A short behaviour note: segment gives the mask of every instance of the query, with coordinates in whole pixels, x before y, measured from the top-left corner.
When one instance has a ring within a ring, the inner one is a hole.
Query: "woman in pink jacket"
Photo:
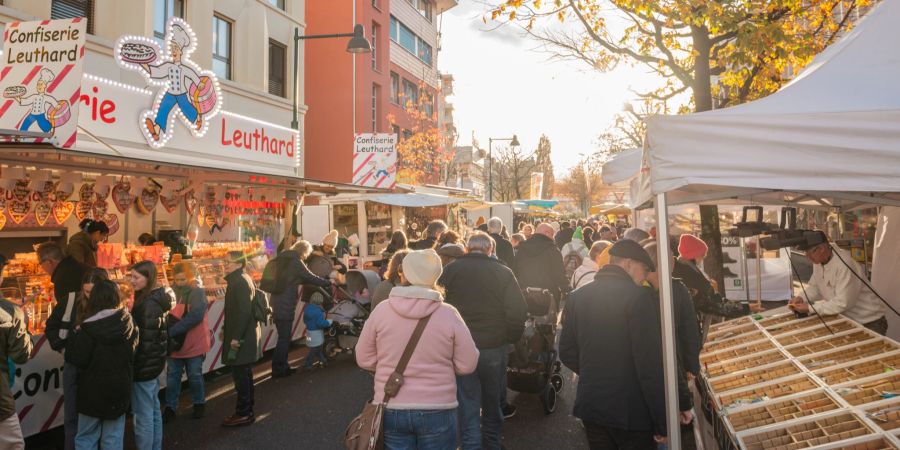
[[[457,411],[456,376],[473,373],[477,365],[479,353],[465,323],[455,308],[443,302],[442,294],[437,291],[436,283],[442,271],[441,259],[433,249],[408,253],[402,264],[401,286],[393,288],[388,299],[378,305],[367,320],[356,348],[356,361],[361,368],[374,372],[374,403],[383,402],[385,382],[396,367],[419,319],[432,315],[403,374],[404,382],[397,395],[387,402],[384,420],[384,442],[386,450],[416,448],[422,450],[457,449]]]

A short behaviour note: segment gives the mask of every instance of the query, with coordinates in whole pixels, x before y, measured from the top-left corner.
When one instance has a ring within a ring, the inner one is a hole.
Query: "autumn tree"
[[[569,170],[567,174],[556,185],[559,195],[572,199],[578,206],[586,217],[590,208],[600,197],[598,194],[602,191],[601,187],[602,185],[598,161],[596,156],[590,155],[588,156],[582,156],[581,160]]]
[[[552,198],[554,193],[555,177],[553,170],[553,164],[551,158],[551,153],[552,147],[549,138],[545,135],[541,135],[535,154],[536,160],[536,171],[543,173],[543,181],[541,195],[541,199],[548,199]]]
[[[659,101],[670,100],[683,93],[690,94],[694,112],[710,110],[713,106],[720,107],[746,102],[772,93],[797,73],[816,55],[852,25],[852,18],[874,0],[758,0],[737,1],[717,0],[496,0],[490,3],[490,19],[518,25],[541,42],[558,57],[583,62],[598,70],[609,71],[622,62],[642,66],[661,76],[664,81],[653,90],[638,93],[641,98]],[[538,26],[543,18],[556,18],[565,26]]]
[[[530,190],[530,182],[531,174],[537,170],[535,154],[524,152],[520,146],[507,146],[494,151],[492,164],[486,159],[485,164],[485,182],[488,183],[489,173],[493,171],[493,176],[491,181],[493,193],[492,199],[496,202],[507,202],[527,198]]]
[[[434,97],[426,88],[426,84],[420,83],[417,98],[407,98],[401,93],[401,98],[405,103],[405,111],[409,118],[411,125],[407,132],[401,135],[397,146],[398,162],[398,179],[402,182],[412,184],[419,184],[438,181],[452,159],[452,151],[448,151],[448,145],[453,145],[455,140],[448,142],[447,138],[437,126],[437,112],[434,106]],[[388,120],[392,126],[397,125],[398,119],[392,114],[388,114]]]

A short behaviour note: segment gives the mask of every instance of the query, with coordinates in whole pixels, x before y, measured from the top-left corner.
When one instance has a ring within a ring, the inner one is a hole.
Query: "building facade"
[[[357,24],[363,24],[373,49],[371,54],[350,55],[345,52],[346,40],[310,40],[306,42],[305,68],[306,103],[309,109],[304,135],[307,176],[313,179],[344,183],[352,183],[353,155],[353,138],[356,133],[395,133],[402,139],[423,126],[418,120],[424,115],[407,113],[409,108],[420,108],[436,127],[439,78],[437,69],[438,41],[438,25],[440,14],[457,5],[457,0],[348,0],[344,1],[306,1],[307,34],[347,33]]]

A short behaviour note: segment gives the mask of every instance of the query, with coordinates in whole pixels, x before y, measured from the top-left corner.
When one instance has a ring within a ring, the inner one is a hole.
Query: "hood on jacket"
[[[579,239],[573,239],[564,246],[564,256],[565,256],[565,253],[577,252],[588,251],[587,247],[583,240]],[[567,249],[569,251],[565,251]]]
[[[86,333],[98,341],[109,343],[114,343],[130,339],[135,331],[130,315],[123,309],[116,309],[101,311],[84,322],[81,326],[82,331]]]
[[[418,320],[434,312],[440,307],[443,302],[443,296],[438,292],[427,288],[416,286],[397,286],[392,289],[390,295],[388,303],[395,312],[403,317]]]
[[[151,301],[157,303],[165,313],[172,309],[175,296],[169,287],[159,287],[150,292],[149,297],[144,301]]]
[[[73,235],[72,236],[69,241],[69,244],[76,243],[80,245],[84,245],[96,251],[97,247],[93,242],[88,234],[83,231],[80,231]]]
[[[532,237],[521,243],[518,248],[517,252],[517,256],[537,256],[550,249],[558,250],[554,241],[545,235],[535,234]]]

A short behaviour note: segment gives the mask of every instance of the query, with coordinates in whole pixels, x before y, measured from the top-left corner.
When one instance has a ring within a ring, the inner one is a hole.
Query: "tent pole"
[[[667,197],[664,192],[656,195],[658,265],[657,272],[659,274],[662,347],[663,353],[668,441],[668,448],[672,450],[680,450],[681,446],[680,435],[680,414],[678,402],[678,379],[676,357],[672,278],[671,249],[668,243],[669,230]]]

